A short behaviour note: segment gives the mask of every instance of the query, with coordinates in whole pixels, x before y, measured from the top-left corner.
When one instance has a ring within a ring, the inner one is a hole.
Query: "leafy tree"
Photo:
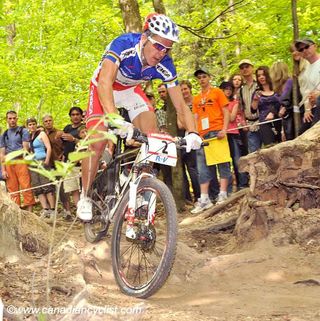
[[[34,115],[39,117],[48,112],[53,114],[57,127],[63,127],[68,121],[67,112],[70,107],[75,104],[85,109],[87,104],[89,81],[103,51],[108,42],[125,31],[120,8],[117,1],[105,0],[90,1],[52,0],[5,0],[0,3],[1,14],[0,19],[0,103],[1,108],[0,123],[5,126],[4,114],[7,109],[19,110],[20,120],[24,120],[27,116]],[[230,0],[184,1],[167,0],[163,2],[167,14],[179,24],[190,28],[199,29],[219,15],[220,23],[216,20],[198,32],[202,38],[181,27],[181,43],[172,51],[180,78],[192,78],[193,70],[199,65],[207,65],[214,74],[216,83],[237,69],[237,62],[244,57],[252,59],[256,65],[270,65],[278,59],[291,63],[288,47],[292,40],[292,21],[289,2],[284,0],[233,0],[234,10],[228,11],[221,15],[230,5]],[[303,1],[297,0],[297,7],[300,31],[300,36],[307,36],[319,41],[318,21],[320,6],[316,0]],[[160,1],[138,0],[142,20],[150,12],[154,11],[153,4],[158,5]],[[222,67],[221,52],[223,51],[226,67]]]

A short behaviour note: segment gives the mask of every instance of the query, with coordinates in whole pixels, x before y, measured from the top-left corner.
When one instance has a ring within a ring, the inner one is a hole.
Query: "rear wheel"
[[[125,217],[128,207],[129,195],[129,191],[127,191],[116,213],[114,227],[112,235],[112,261],[113,271],[117,282],[122,292],[128,295],[140,298],[147,298],[152,295],[162,287],[169,275],[174,261],[176,249],[177,235],[177,214],[175,202],[169,188],[162,182],[154,178],[146,178],[141,180],[137,190],[134,227],[136,235],[136,239],[130,239],[126,237],[126,230],[127,226]]]

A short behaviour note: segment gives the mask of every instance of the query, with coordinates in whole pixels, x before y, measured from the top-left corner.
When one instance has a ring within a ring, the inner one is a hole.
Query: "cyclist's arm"
[[[185,102],[182,95],[181,90],[179,85],[176,86],[167,88],[169,94],[173,104],[175,107],[177,114],[178,123],[189,132],[197,132],[195,124],[195,120],[193,115],[189,108]]]
[[[117,111],[114,101],[113,94],[113,83],[115,82],[116,76],[118,70],[118,66],[113,62],[108,59],[105,59],[102,64],[102,66],[100,71],[97,89],[98,91],[99,100],[102,106],[105,113],[116,113]]]

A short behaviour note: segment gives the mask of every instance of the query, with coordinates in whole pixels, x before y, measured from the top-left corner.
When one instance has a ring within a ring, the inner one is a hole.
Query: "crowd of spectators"
[[[22,162],[17,161],[25,156],[19,155],[14,159],[15,163],[8,165],[4,164],[5,155],[15,151],[22,150],[33,154],[33,160],[41,162],[45,169],[50,170],[55,168],[55,161],[60,161],[67,162],[69,154],[74,151],[79,140],[86,135],[86,129],[83,120],[83,112],[81,108],[77,107],[72,107],[69,112],[70,122],[62,131],[54,127],[54,121],[52,115],[47,114],[42,117],[42,125],[39,125],[36,118],[32,117],[28,118],[22,126],[18,126],[18,116],[15,110],[11,110],[6,113],[6,117],[8,128],[0,137],[1,174],[0,178],[3,183],[1,188],[6,188],[12,198],[18,205],[27,210],[32,211],[35,204],[35,200],[39,200],[41,206],[40,215],[43,218],[48,218],[52,220],[54,214],[56,191],[55,185],[45,176],[35,171],[29,170],[28,165]],[[76,165],[64,180],[60,189],[59,198],[62,204],[62,216],[67,220],[72,219],[70,195],[75,206],[78,202],[80,194],[80,167],[77,163]]]
[[[298,101],[301,118],[301,126],[298,133],[294,125],[294,115],[295,109],[293,101],[293,80],[285,63],[278,61],[270,66],[257,66],[249,59],[243,59],[238,63],[239,70],[216,87],[211,84],[214,77],[206,66],[199,68],[193,73],[200,86],[200,92],[193,96],[191,83],[188,79],[180,81],[180,87],[184,100],[193,112],[198,131],[202,138],[210,142],[218,140],[227,144],[226,154],[217,163],[209,160],[208,150],[213,153],[212,149],[205,150],[204,148],[188,153],[181,151],[183,171],[183,195],[187,203],[193,206],[191,213],[199,213],[211,207],[216,203],[220,204],[226,201],[231,192],[247,187],[250,179],[247,173],[240,173],[238,165],[240,157],[277,143],[292,139],[312,126],[320,119],[320,57],[315,42],[309,38],[296,41],[290,48],[294,60],[299,62],[298,82],[299,86]],[[38,199],[41,206],[41,216],[52,218],[55,202],[55,188],[48,179],[36,172],[29,170],[27,164],[19,162],[9,165],[4,164],[5,154],[23,149],[34,154],[34,159],[43,163],[46,169],[53,169],[56,161],[67,161],[70,153],[74,151],[80,139],[85,138],[86,130],[83,121],[83,110],[78,107],[72,107],[69,112],[70,123],[61,130],[54,127],[54,118],[48,114],[42,117],[42,127],[38,125],[36,118],[28,118],[22,127],[18,125],[18,114],[13,110],[6,112],[7,129],[0,134],[0,155],[1,159],[0,174],[1,188],[6,188],[15,202],[20,206],[31,211]],[[80,199],[80,164],[76,164],[69,176],[65,180],[59,196],[62,206],[63,217],[69,220],[72,216],[70,195],[75,206]],[[154,94],[149,91],[145,92],[156,111],[159,131],[165,133],[169,131],[167,119],[168,97],[166,86],[161,83],[157,88],[160,103],[158,105]],[[172,189],[172,177],[171,168],[161,164],[157,168],[166,184]],[[184,137],[185,131],[177,124],[179,136]],[[18,155],[16,160],[22,159],[23,155]]]

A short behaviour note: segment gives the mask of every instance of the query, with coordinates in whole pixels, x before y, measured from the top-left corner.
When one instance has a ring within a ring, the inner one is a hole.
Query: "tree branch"
[[[245,1],[246,0],[240,0],[229,6],[224,10],[222,11],[210,21],[208,23],[201,27],[196,29],[185,25],[182,25],[178,24],[178,26],[183,28],[187,30],[192,33],[201,31],[204,29],[205,29],[220,17],[226,13],[233,11],[235,8],[236,7],[238,8],[247,4],[245,3],[240,6],[241,3]],[[196,35],[198,36],[197,33]]]
[[[243,31],[248,29],[249,27],[248,25],[247,27],[243,29],[244,30],[232,34],[227,36],[211,37],[203,36],[200,34],[199,34],[192,30],[192,28],[186,27],[183,28],[185,29],[191,33],[199,38],[207,40],[222,40],[227,39],[233,37],[238,34],[243,32]]]

